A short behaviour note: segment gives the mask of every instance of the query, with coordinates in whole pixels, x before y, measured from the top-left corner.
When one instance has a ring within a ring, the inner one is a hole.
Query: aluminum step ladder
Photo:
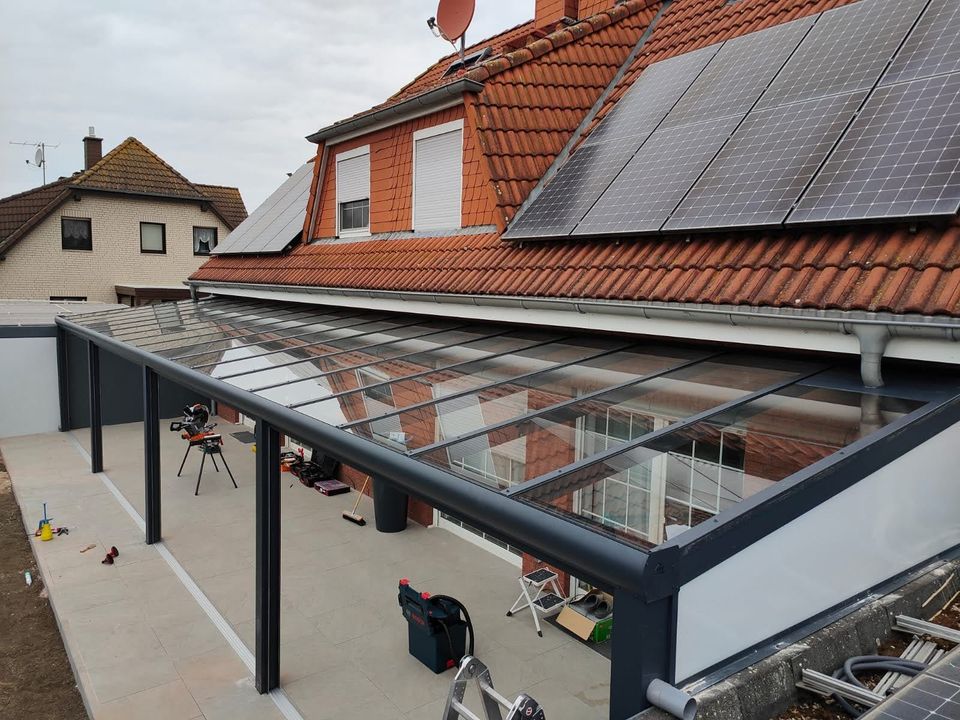
[[[443,720],[545,720],[544,711],[534,699],[522,692],[512,703],[495,690],[489,670],[483,662],[474,657],[467,656],[462,659],[448,695]],[[475,682],[482,702],[484,716],[477,715],[463,704],[466,689],[471,680]],[[508,712],[505,719],[501,710]]]

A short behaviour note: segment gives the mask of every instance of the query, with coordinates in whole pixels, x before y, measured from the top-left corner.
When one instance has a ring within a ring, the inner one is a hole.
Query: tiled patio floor
[[[606,718],[610,663],[549,624],[538,639],[530,616],[503,617],[518,593],[517,568],[444,530],[411,525],[403,534],[383,535],[373,529],[371,502],[365,498],[359,507],[370,523],[362,528],[341,520],[341,511],[353,505],[354,493],[329,499],[285,479],[282,489],[282,687],[305,720],[394,719],[439,720],[452,673],[436,676],[407,654],[406,627],[396,603],[397,579],[408,576],[416,588],[455,596],[469,608],[477,633],[476,655],[489,664],[497,688],[508,697],[525,690],[544,705],[551,720]],[[38,559],[94,719],[121,717],[175,720],[282,717],[272,701],[255,693],[248,669],[157,550],[144,544],[142,533],[101,479],[93,475],[76,441],[88,448],[88,432],[3,439],[0,444],[28,525],[34,525],[45,500],[56,523],[73,528],[70,535],[37,545]],[[175,477],[184,448],[176,434],[162,433],[164,544],[250,649],[254,634],[254,454],[228,433],[244,428],[221,423],[227,459],[241,489],[234,491],[225,473],[206,467],[199,497],[192,496],[200,455],[192,453],[182,478]],[[142,426],[132,424],[104,428],[104,471],[137,512],[143,514]],[[114,544],[122,551],[115,567],[101,565],[103,548]],[[99,547],[81,555],[78,550],[91,542]]]

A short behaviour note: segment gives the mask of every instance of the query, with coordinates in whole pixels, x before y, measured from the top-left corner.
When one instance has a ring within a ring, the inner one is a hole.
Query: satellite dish
[[[444,39],[452,43],[462,38],[472,21],[475,9],[475,0],[440,0],[436,16],[436,25]]]
[[[35,154],[35,165],[40,166],[43,164],[44,156],[42,147],[38,147]]]

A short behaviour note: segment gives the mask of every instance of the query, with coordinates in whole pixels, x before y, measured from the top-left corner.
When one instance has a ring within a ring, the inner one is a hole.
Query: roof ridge
[[[484,81],[495,75],[528,62],[556,49],[563,47],[659,3],[661,0],[623,0],[606,9],[600,11],[569,26],[560,28],[517,49],[483,61],[462,75],[462,77],[480,82]]]
[[[120,151],[132,145],[139,148],[185,183],[196,192],[198,198],[205,199],[205,195],[201,192],[197,186],[137,138],[133,136],[129,136],[105,155],[95,164],[78,177],[73,179],[72,185],[82,188],[84,183],[94,177],[110,162],[115,160]]]
[[[226,189],[231,190],[239,190],[238,186],[231,186],[212,183],[203,183],[197,182],[192,184],[197,186]]]

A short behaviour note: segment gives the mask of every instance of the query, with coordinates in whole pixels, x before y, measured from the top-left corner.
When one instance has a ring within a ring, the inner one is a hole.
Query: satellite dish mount
[[[465,34],[473,18],[475,7],[475,0],[440,0],[436,16],[429,19],[427,23],[434,35],[450,42],[459,53],[461,62],[464,60],[466,44],[465,39]],[[459,48],[456,46],[459,40]]]

